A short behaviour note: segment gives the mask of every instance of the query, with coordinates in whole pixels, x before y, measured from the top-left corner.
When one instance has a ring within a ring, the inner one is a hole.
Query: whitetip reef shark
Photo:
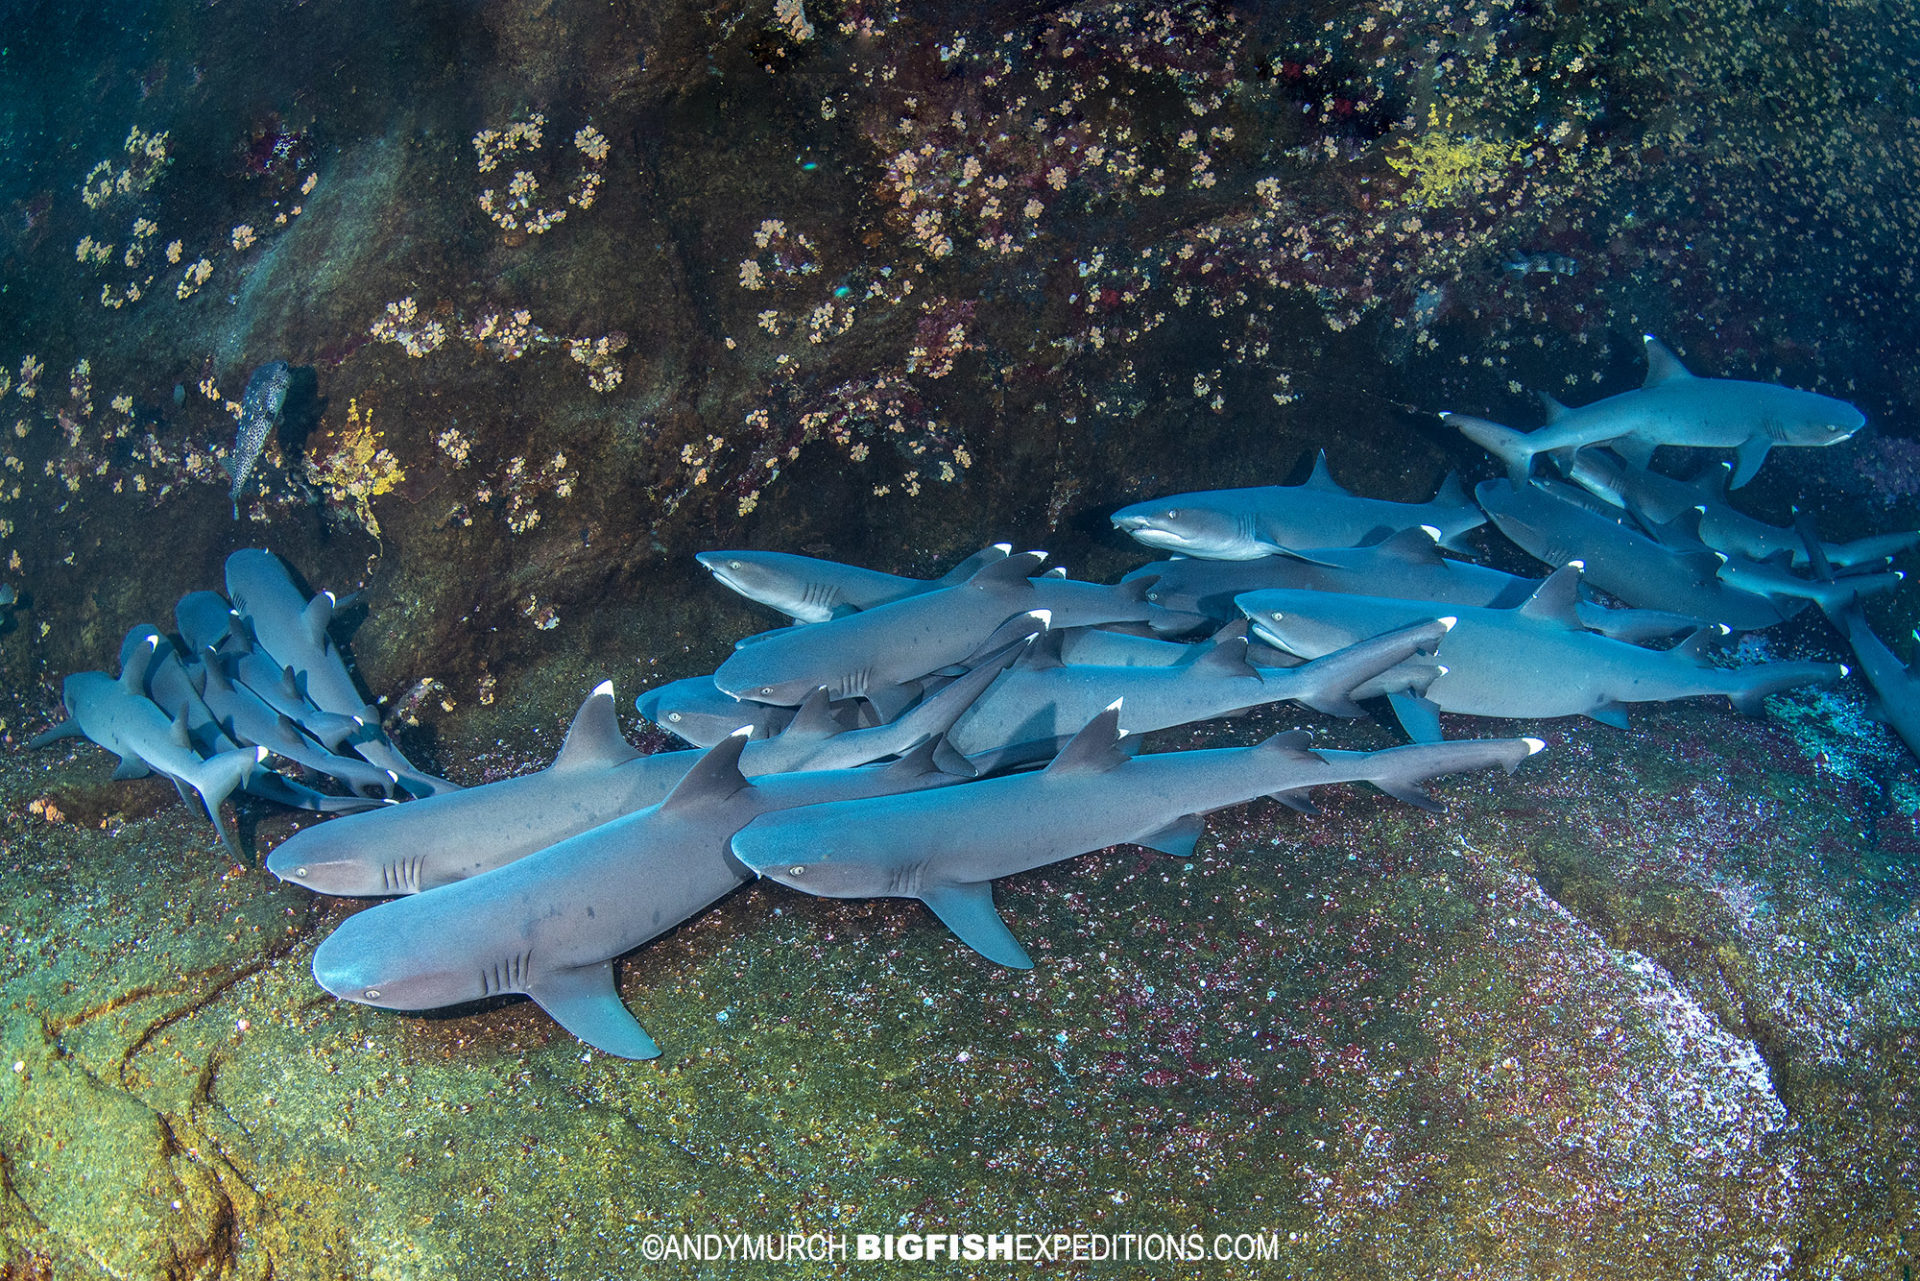
[[[1476,740],[1365,753],[1320,754],[1306,749],[1304,733],[1286,732],[1254,747],[1171,752],[1134,757],[1122,740],[1118,703],[1091,720],[1049,766],[1036,772],[989,779],[939,791],[827,803],[758,817],[731,839],[734,858],[764,877],[821,897],[918,897],[968,946],[998,964],[1025,970],[1033,962],[994,908],[991,881],[1116,844],[1133,843],[1177,857],[1191,857],[1204,828],[1203,814],[1269,794],[1297,807],[1313,786],[1369,780],[1396,797],[1426,799],[1418,784],[1437,775],[1496,764],[1511,770],[1545,745],[1538,739]]]
[[[1148,547],[1211,560],[1248,560],[1294,549],[1359,545],[1382,535],[1427,526],[1437,530],[1436,542],[1457,549],[1461,537],[1487,520],[1450,472],[1433,498],[1421,504],[1357,497],[1332,479],[1322,450],[1307,481],[1297,486],[1266,486],[1183,493],[1130,505],[1111,514],[1112,525]]]
[[[286,840],[269,855],[266,866],[277,877],[323,893],[352,896],[408,895],[479,876],[586,831],[661,802],[704,757],[700,750],[641,754],[619,732],[611,680],[599,685],[582,704],[554,761],[542,771],[429,797],[306,828]],[[1023,647],[1023,641],[1005,649],[892,724],[848,731],[825,715],[824,697],[811,700],[780,737],[747,740],[734,758],[744,775],[755,777],[796,770],[840,770],[908,752],[942,735]],[[941,740],[937,764],[957,776],[972,774]]]
[[[968,580],[979,569],[1011,554],[1011,544],[992,545],[969,557],[939,579],[922,580],[811,557],[779,552],[720,550],[697,553],[695,559],[723,585],[749,599],[779,611],[799,623],[820,622]]]
[[[1644,468],[1661,445],[1735,450],[1731,489],[1750,482],[1774,446],[1829,446],[1848,439],[1865,425],[1865,416],[1856,407],[1832,397],[1756,381],[1697,377],[1652,334],[1644,336],[1648,367],[1643,387],[1572,409],[1542,395],[1549,422],[1539,430],[1524,434],[1481,418],[1443,412],[1442,419],[1507,463],[1516,482],[1525,479],[1539,453],[1570,456],[1583,447],[1605,443],[1633,465]]]
[[[610,962],[689,918],[751,878],[729,852],[728,841],[750,820],[775,809],[963,782],[933,765],[937,745],[931,741],[890,765],[773,775],[750,781],[738,768],[747,739],[741,734],[704,753],[664,801],[553,844],[487,874],[376,905],[346,919],[313,954],[312,971],[322,987],[341,999],[399,1010],[433,1009],[506,993],[526,993],[574,1036],[609,1054],[638,1059],[657,1057],[659,1048],[618,998]]]
[[[858,697],[871,701],[882,720],[892,720],[920,695],[925,677],[949,672],[1029,629],[1020,616],[1045,613],[1053,626],[1146,621],[1151,617],[1144,580],[1120,587],[1032,576],[1045,559],[1045,552],[1024,552],[983,565],[964,583],[918,594],[823,622],[764,633],[744,640],[714,674],[714,685],[729,696],[757,702],[794,706],[823,686],[834,699]]]
[[[1571,565],[1552,574],[1528,602],[1510,609],[1459,607],[1455,624],[1437,654],[1444,671],[1421,692],[1388,695],[1408,735],[1421,743],[1440,740],[1439,711],[1527,719],[1583,715],[1619,728],[1626,728],[1628,703],[1724,694],[1743,713],[1759,714],[1765,697],[1804,684],[1833,684],[1848,673],[1844,665],[1782,661],[1729,670],[1707,663],[1707,643],[1718,635],[1706,629],[1670,650],[1653,650],[1614,640],[1583,629],[1575,611],[1580,567]],[[1281,590],[1251,593],[1238,600],[1257,633],[1304,657],[1328,652],[1426,616],[1431,603],[1326,593]]]
[[[147,654],[136,654],[117,680],[101,672],[76,673],[65,678],[61,695],[70,720],[35,737],[28,746],[40,747],[60,738],[79,733],[122,758],[113,775],[117,779],[136,779],[157,771],[172,780],[185,801],[187,787],[197,792],[220,837],[237,864],[244,860],[239,845],[219,812],[221,803],[243,784],[268,753],[265,748],[234,749],[203,760],[192,747],[185,722],[173,719],[145,695],[143,681],[152,643],[147,644]]]

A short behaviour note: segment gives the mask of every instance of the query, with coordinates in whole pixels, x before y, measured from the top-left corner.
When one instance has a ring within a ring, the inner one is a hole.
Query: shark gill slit
[[[1256,541],[1255,524],[1255,515],[1250,509],[1236,513],[1235,524],[1238,535],[1243,540],[1249,543]]]

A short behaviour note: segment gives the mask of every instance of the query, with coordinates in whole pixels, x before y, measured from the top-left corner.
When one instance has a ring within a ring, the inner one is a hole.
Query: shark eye
[[[760,687],[758,692],[762,695],[772,695],[775,689],[771,686]]]
[[[737,560],[730,560],[727,563],[729,569],[738,570],[744,568],[743,563]]]
[[[305,878],[309,875],[309,868],[302,866],[295,869],[295,875]]]
[[[1170,520],[1174,520],[1179,519],[1181,513],[1179,509],[1168,509],[1165,514],[1166,518]]]
[[[678,712],[670,712],[667,717],[669,721],[677,723],[682,719],[682,714]]]
[[[797,877],[804,875],[807,869],[805,865],[798,865],[789,868],[789,875]]]
[[[375,988],[369,988],[364,991],[364,996],[368,999],[379,999],[381,994],[379,990]]]

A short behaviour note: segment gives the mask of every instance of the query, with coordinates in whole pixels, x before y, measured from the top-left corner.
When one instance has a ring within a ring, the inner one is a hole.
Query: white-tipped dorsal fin
[[[1583,630],[1577,615],[1578,589],[1582,566],[1577,562],[1571,562],[1549,576],[1529,599],[1517,608],[1522,617],[1570,630]]]
[[[1547,745],[1543,740],[1532,737],[1526,737],[1522,740],[1528,747],[1528,755],[1534,755],[1546,749]]]
[[[618,765],[642,755],[621,736],[615,707],[613,682],[608,680],[595,687],[577,711],[561,748],[550,768],[559,771],[606,768]]]
[[[751,784],[739,768],[739,759],[752,734],[751,727],[742,727],[703,754],[660,805],[660,812],[664,813],[720,801]]]
[[[1117,698],[1076,734],[1047,767],[1046,774],[1060,774],[1107,771],[1126,762],[1130,756],[1120,746],[1124,733],[1118,728],[1122,702]]]
[[[1651,334],[1643,336],[1648,363],[1648,370],[1643,386],[1649,387],[1694,377],[1672,351]]]

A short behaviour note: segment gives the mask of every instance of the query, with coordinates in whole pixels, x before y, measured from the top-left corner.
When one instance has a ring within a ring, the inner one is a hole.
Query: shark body
[[[799,623],[815,623],[965,581],[980,568],[1010,554],[1011,545],[997,544],[971,556],[939,579],[922,580],[805,556],[775,552],[729,550],[701,552],[694,558],[721,583],[738,594],[781,612]]]
[[[1011,633],[1029,630],[1019,619],[1022,614],[1045,614],[1054,626],[1146,621],[1151,613],[1140,582],[1120,588],[1049,578],[1030,578],[1045,556],[1031,551],[986,564],[963,584],[919,594],[825,622],[763,634],[742,643],[714,674],[714,685],[726,694],[757,702],[795,706],[821,686],[835,699],[858,697],[872,701],[882,720],[890,720],[918,697],[925,677],[949,670],[1002,643]]]
[[[1742,590],[1719,579],[1721,559],[1705,546],[1677,547],[1660,542],[1589,506],[1599,501],[1555,482],[1494,480],[1479,484],[1475,494],[1501,532],[1531,555],[1556,569],[1580,560],[1587,582],[1631,605],[1680,615],[1741,630],[1768,627],[1796,613],[1806,602],[1773,598]]]
[[[337,600],[329,591],[309,598],[295,585],[282,560],[268,551],[244,548],[228,557],[225,568],[227,595],[253,637],[266,668],[278,669],[282,677],[270,679],[257,664],[253,677],[245,669],[238,672],[239,679],[310,731],[319,722],[312,712],[359,722],[353,731],[336,735],[338,720],[320,734],[330,750],[345,739],[361,757],[394,774],[412,795],[424,796],[455,789],[455,783],[418,771],[383,734],[379,712],[363,699],[328,631]]]
[[[328,822],[299,831],[271,852],[266,868],[282,879],[337,896],[409,895],[477,877],[591,829],[662,802],[704,757],[698,750],[642,755],[620,735],[610,682],[604,682],[583,702],[553,763],[544,770]],[[822,701],[810,702],[783,735],[745,742],[735,757],[738,768],[750,778],[795,770],[838,771],[913,750],[943,733],[1012,656],[1011,651],[957,681],[894,724],[848,732],[825,719]],[[942,745],[937,761],[957,778],[972,772]]]
[[[1537,431],[1522,434],[1483,419],[1444,413],[1442,418],[1507,463],[1516,481],[1525,479],[1537,454],[1568,456],[1589,445],[1607,444],[1633,465],[1644,468],[1660,445],[1731,449],[1736,454],[1730,488],[1739,488],[1752,479],[1774,446],[1827,446],[1846,440],[1866,424],[1858,408],[1834,398],[1756,381],[1696,377],[1653,335],[1645,335],[1648,372],[1643,386],[1572,410],[1547,397],[1548,423]]]
[[[1134,573],[1155,578],[1147,598],[1168,611],[1168,617],[1219,623],[1242,617],[1234,599],[1247,592],[1276,589],[1315,590],[1432,601],[1437,605],[1468,605],[1502,609],[1523,603],[1540,587],[1541,581],[1441,556],[1429,529],[1407,530],[1367,547],[1317,549],[1244,561],[1211,561],[1195,558],[1155,562]],[[1637,641],[1671,635],[1698,625],[1699,619],[1666,611],[1609,609],[1584,599],[1576,605],[1584,625],[1618,639]]]
[[[1835,664],[1798,662],[1770,663],[1739,669],[1716,668],[1707,663],[1707,631],[1670,650],[1650,650],[1585,631],[1574,609],[1579,571],[1571,566],[1552,575],[1526,604],[1510,609],[1461,608],[1439,656],[1446,670],[1420,694],[1390,694],[1394,709],[1411,737],[1419,741],[1439,740],[1438,711],[1516,718],[1552,718],[1579,714],[1625,729],[1627,704],[1706,695],[1726,695],[1740,711],[1757,714],[1766,695],[1809,683],[1834,683],[1847,671]],[[1282,590],[1247,594],[1238,602],[1258,633],[1303,656],[1328,652],[1408,622],[1432,608],[1424,602]]]
[[[138,778],[157,771],[173,780],[185,800],[185,788],[196,791],[222,840],[237,863],[243,858],[238,844],[220,813],[220,804],[247,779],[264,757],[265,749],[235,749],[203,760],[193,748],[185,724],[172,719],[144,694],[145,661],[126,664],[118,681],[100,672],[76,673],[63,681],[63,701],[76,731],[121,758],[114,778]],[[67,730],[59,727],[33,741],[36,746]]]
[[[1307,482],[1296,486],[1267,486],[1184,493],[1131,505],[1112,514],[1112,525],[1147,546],[1192,557],[1216,560],[1249,560],[1295,549],[1356,546],[1380,535],[1431,526],[1442,546],[1457,547],[1462,536],[1486,521],[1450,472],[1433,499],[1423,503],[1405,503],[1354,496],[1332,479],[1322,452]]]
[[[1438,674],[1435,664],[1415,658],[1432,652],[1446,634],[1446,626],[1429,619],[1300,666],[1263,672],[1247,663],[1245,628],[1215,640],[1205,654],[1178,666],[1102,666],[1065,664],[1052,655],[1018,664],[1006,672],[957,722],[949,738],[956,751],[969,755],[1025,743],[1066,741],[1118,697],[1121,732],[1136,735],[1290,700],[1332,715],[1356,716],[1362,713],[1357,701],[1393,690],[1421,689]]]
[[[1306,750],[1303,733],[1282,734],[1256,747],[1175,752],[1134,757],[1122,747],[1117,706],[1092,719],[1044,771],[985,780],[940,792],[826,804],[760,817],[732,838],[733,853],[748,869],[797,889],[828,897],[911,897],[920,899],[966,944],[998,964],[1029,969],[1033,963],[993,907],[991,881],[1115,844],[1134,843],[1178,857],[1190,857],[1204,828],[1203,814],[1269,794],[1300,805],[1311,787],[1369,779],[1396,796],[1427,800],[1417,784],[1434,775],[1497,764],[1512,768],[1541,746],[1537,740],[1475,741],[1328,757]]]
[[[375,906],[348,918],[315,952],[312,969],[319,984],[341,999],[401,1010],[431,1009],[511,992],[527,994],[572,1034],[604,1052],[627,1058],[655,1058],[659,1048],[620,1001],[612,979],[611,960],[671,929],[745,882],[750,874],[728,853],[729,838],[754,818],[778,808],[959,782],[931,765],[932,745],[890,766],[781,775],[750,782],[737,768],[745,737],[736,737],[707,752],[662,802],[564,840],[487,874]]]

